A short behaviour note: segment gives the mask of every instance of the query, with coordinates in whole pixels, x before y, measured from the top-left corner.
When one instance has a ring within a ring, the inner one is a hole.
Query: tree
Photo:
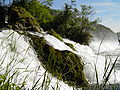
[[[31,1],[32,0],[13,0],[13,5],[24,7],[25,7],[27,3]]]
[[[46,6],[41,4],[40,2],[35,0],[32,0],[28,3],[27,3],[26,7],[25,7],[27,11],[31,13],[36,19],[40,24],[41,27],[43,27],[45,23],[50,22],[48,21],[52,20],[52,15],[50,14],[49,7]]]
[[[94,15],[94,10],[91,6],[81,5],[81,9],[79,11],[77,8],[73,7],[73,3],[70,4],[72,5],[66,4],[65,3],[65,8],[56,15],[52,22],[50,22],[46,25],[49,25],[45,27],[48,27],[43,29],[46,30],[44,29],[48,30],[52,29],[54,30],[58,33],[63,37],[68,38],[75,41],[81,43],[79,44],[84,44],[89,45],[91,38],[92,38],[91,31],[93,31],[95,27],[94,28],[94,24],[98,23],[97,22],[97,19],[92,19],[93,13]]]
[[[40,0],[14,0],[13,2],[13,6],[14,5],[20,6],[24,8],[30,13],[31,13],[32,17],[33,15],[34,17],[39,23],[41,27],[43,27],[45,23],[49,22],[52,18],[52,15],[50,14],[49,7],[45,5],[43,5],[43,2],[44,1],[44,3],[47,2],[45,3],[50,2],[48,3],[52,2],[52,0],[42,0],[42,1]]]
[[[93,24],[97,23],[98,19],[93,20],[93,18],[92,20],[94,13],[95,15],[93,7],[84,5],[81,5],[81,11],[78,11],[81,13],[78,14],[81,19],[81,27],[82,25],[81,29],[85,32],[88,32],[94,30],[94,28]]]
[[[37,0],[40,1],[41,4],[49,6],[52,6],[53,2],[53,0]]]

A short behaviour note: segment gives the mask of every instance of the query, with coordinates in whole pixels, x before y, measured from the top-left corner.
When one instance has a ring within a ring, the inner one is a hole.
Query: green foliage
[[[30,0],[13,0],[13,4],[17,6],[25,7],[26,5]]]
[[[21,90],[23,88],[21,86],[25,85],[23,84],[22,83],[20,87],[20,84],[19,86],[14,83],[12,83],[10,79],[12,79],[12,77],[8,79],[10,80],[8,80],[6,82],[7,77],[8,77],[6,73],[5,75],[0,75],[0,90]]]
[[[66,45],[70,47],[73,51],[77,51],[76,50],[73,45],[69,43],[65,43]]]
[[[92,15],[94,14],[94,10],[91,6],[81,5],[81,7],[79,11],[78,9],[73,7],[75,1],[73,0],[71,0],[71,5],[65,4],[65,8],[64,9],[60,11],[61,10],[53,10],[46,6],[45,3],[50,3],[54,0],[43,0],[39,2],[40,1],[33,0],[28,1],[30,2],[26,1],[26,5],[24,6],[23,7],[34,16],[39,23],[42,28],[46,31],[48,31],[52,29],[57,33],[61,35],[63,37],[68,38],[75,41],[80,43],[81,44],[89,45],[90,42],[92,37],[91,32],[92,31],[95,29],[94,24],[98,23],[97,22],[97,19],[92,20]],[[44,6],[43,4],[44,2]]]
[[[11,7],[11,14],[10,21],[11,23],[22,22],[27,22],[27,18],[31,18],[31,19],[28,23],[28,24],[32,23],[30,24],[36,24],[37,26],[38,23],[34,21],[35,22],[32,22],[34,19],[32,15],[23,8],[19,6],[15,6]]]
[[[62,37],[58,34],[52,29],[53,30],[49,30],[48,32],[51,36],[52,35],[61,41],[63,41]]]
[[[58,33],[63,37],[68,38],[75,41],[80,43],[81,44],[89,45],[90,42],[92,37],[91,32],[92,31],[95,29],[94,24],[98,23],[97,22],[97,19],[93,20],[92,19],[92,15],[94,14],[93,11],[94,11],[92,7],[91,6],[81,5],[81,11],[80,11],[77,9],[72,7],[72,5],[65,4],[65,7],[63,11],[59,11],[56,16],[56,13],[55,16],[53,20],[54,21],[48,22],[49,23],[44,25],[47,27],[41,27],[45,30],[49,30],[52,29],[56,31]]]
[[[85,32],[76,30],[76,28],[72,28],[74,29],[71,29],[70,35],[68,37],[74,41],[77,42],[81,43],[79,44],[89,45],[90,41],[91,41],[92,35],[91,36],[90,32]]]
[[[31,15],[33,15],[40,24],[41,27],[43,27],[45,23],[47,23],[52,20],[52,15],[50,13],[49,8],[43,5],[39,2],[35,0],[31,0],[26,6],[27,7],[25,7],[27,11],[31,13]]]
[[[16,5],[10,7],[11,15],[9,19],[9,23],[12,27],[12,29],[23,30],[33,31],[34,30],[39,32],[40,30],[39,23],[35,20],[33,16],[23,8],[20,6],[14,6]]]
[[[53,0],[40,0],[40,1],[43,5],[52,6],[53,2]]]
[[[44,0],[40,1],[34,0],[15,0],[13,4],[13,5],[18,6],[20,6],[24,8],[30,13],[31,13],[31,14],[37,21],[38,23],[39,21],[40,26],[43,27],[44,27],[44,24],[47,23],[53,19],[51,18],[53,18],[51,14],[48,6],[46,6],[46,3],[48,5],[52,4],[52,0]],[[44,3],[45,5],[43,5]]]
[[[31,43],[35,50],[38,56],[38,57],[42,64],[45,69],[55,77],[59,79],[60,80],[62,80],[70,86],[79,87],[86,86],[88,82],[87,81],[84,75],[83,70],[83,65],[81,61],[81,58],[74,54],[74,53],[67,51],[62,51],[56,50],[52,47],[46,44],[46,42],[43,38],[35,37],[37,36],[33,36],[32,35],[31,40],[32,38]]]

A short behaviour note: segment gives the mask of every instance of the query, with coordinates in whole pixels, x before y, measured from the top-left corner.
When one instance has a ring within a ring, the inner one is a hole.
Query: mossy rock
[[[48,34],[52,35],[61,41],[63,41],[62,37],[52,29],[53,30],[49,30],[48,33]]]
[[[83,87],[87,85],[88,83],[85,77],[83,70],[83,63],[81,62],[81,58],[75,54],[69,51],[60,51],[55,49],[47,44],[46,45],[46,40],[45,42],[44,38],[40,38],[36,36],[30,36],[31,40],[30,42],[32,46],[33,46],[38,57],[38,58],[42,64],[43,67],[50,73],[55,77],[58,79],[63,81],[70,86],[79,87]]]
[[[65,42],[66,45],[70,47],[73,51],[77,51],[76,50],[73,45],[74,44],[67,43]]]
[[[10,23],[13,27],[13,29],[17,29],[31,31],[35,31],[40,32],[40,27],[36,20],[34,19],[32,15],[23,8],[19,6],[11,6],[9,12],[10,10],[11,15],[10,16],[10,20],[9,18]],[[36,27],[37,27],[37,29],[33,29]]]

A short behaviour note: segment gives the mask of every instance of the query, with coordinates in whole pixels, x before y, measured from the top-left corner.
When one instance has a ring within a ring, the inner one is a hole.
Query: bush
[[[31,0],[26,6],[25,8],[29,13],[30,11],[31,15],[33,15],[39,23],[41,27],[44,27],[44,24],[50,22],[52,19],[53,18],[49,10],[49,7],[46,6],[41,4],[40,2],[35,0]]]
[[[92,35],[91,36],[90,32],[86,32],[80,31],[78,33],[78,30],[76,30],[72,32],[74,34],[69,35],[68,38],[72,40],[81,44],[88,45],[89,45],[90,41],[91,43]]]

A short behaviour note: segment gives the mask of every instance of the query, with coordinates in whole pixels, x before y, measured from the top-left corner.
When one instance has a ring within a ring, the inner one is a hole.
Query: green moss
[[[63,41],[62,37],[53,30],[49,30],[48,32],[51,36],[52,35],[61,41]]]
[[[36,20],[34,19],[32,15],[23,8],[19,6],[12,6],[10,9],[11,13],[10,17],[10,21],[9,19],[11,25],[13,26],[13,30],[15,27],[15,30],[17,26],[17,29],[24,30],[32,30],[33,28],[31,27],[38,27],[40,30],[40,27]]]
[[[29,23],[34,25],[38,25],[38,24],[31,14],[24,9],[25,8],[19,7],[15,7],[14,9],[17,13],[18,11],[19,19],[22,21],[28,21],[29,20]],[[30,18],[31,19],[29,19],[29,18]]]
[[[65,43],[66,45],[70,47],[73,51],[77,51],[76,50],[73,45],[69,43]]]
[[[45,42],[44,38],[39,38],[35,36],[31,36],[31,39],[33,40],[30,41],[32,46],[33,46],[35,50],[40,61],[45,69],[55,77],[58,79],[63,81],[70,86],[79,87],[86,86],[88,82],[87,81],[84,75],[83,70],[83,65],[81,61],[81,58],[79,57],[75,54],[71,52],[67,51],[61,51],[57,50],[50,46],[46,44],[46,40]]]

